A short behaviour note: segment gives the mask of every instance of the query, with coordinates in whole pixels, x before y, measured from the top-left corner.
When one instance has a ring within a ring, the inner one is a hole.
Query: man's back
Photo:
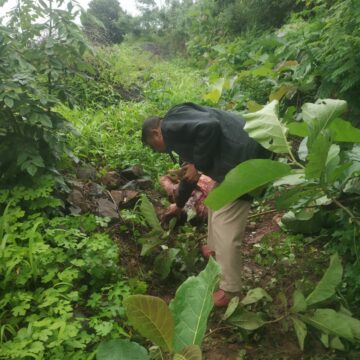
[[[255,158],[264,158],[269,157],[269,152],[259,145],[257,142],[250,138],[243,128],[245,123],[241,117],[232,113],[212,108],[191,103],[184,103],[173,107],[165,116],[161,126],[163,137],[169,151],[175,151],[184,160],[195,165],[196,168],[220,183],[227,173],[238,164],[244,161]]]

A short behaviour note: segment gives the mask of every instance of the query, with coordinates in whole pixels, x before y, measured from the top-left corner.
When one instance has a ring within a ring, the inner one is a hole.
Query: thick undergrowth
[[[121,26],[135,27],[121,44],[91,44],[76,24],[77,7],[57,8],[61,1],[37,1],[22,0],[0,28],[0,338],[0,359],[229,359],[358,359],[360,350],[359,215],[360,133],[358,126],[358,29],[358,5],[354,1],[278,2],[222,2],[171,2],[161,11],[144,3],[142,17],[105,28],[90,19],[109,35]],[[214,210],[245,193],[267,188],[253,204],[242,249],[243,293],[233,299],[227,309],[213,311],[211,295],[220,274],[215,260],[206,261],[199,255],[199,246],[207,240],[205,218],[197,215],[196,193],[180,220],[161,221],[161,215],[171,200],[161,187],[158,177],[173,169],[167,178],[176,186],[178,166],[166,155],[155,154],[141,144],[141,122],[150,115],[164,115],[174,104],[191,101],[243,114],[247,133],[276,155],[272,160],[247,162],[237,166],[205,201]],[[273,20],[258,15],[258,6],[284,15]],[[243,19],[241,27],[235,20],[235,15]]]

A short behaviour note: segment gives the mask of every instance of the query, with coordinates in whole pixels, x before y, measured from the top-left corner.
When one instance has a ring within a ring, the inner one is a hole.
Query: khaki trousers
[[[239,199],[231,203],[216,211],[208,209],[208,245],[210,249],[216,253],[216,259],[221,268],[221,272],[220,289],[229,292],[239,292],[242,286],[241,281],[242,256],[241,251],[241,245],[244,238],[246,224],[251,202]]]

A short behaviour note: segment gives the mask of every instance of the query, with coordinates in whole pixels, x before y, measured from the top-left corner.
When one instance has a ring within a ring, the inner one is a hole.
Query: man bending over
[[[239,116],[232,113],[192,103],[183,103],[171,108],[163,118],[157,117],[150,117],[144,121],[142,131],[142,141],[156,152],[169,153],[176,152],[185,163],[184,167],[185,172],[176,195],[176,203],[169,207],[167,214],[178,215],[181,211],[196,185],[201,172],[210,177],[218,183],[222,182],[226,174],[238,164],[250,159],[261,158],[268,158],[270,153],[249,136],[244,130],[245,121]],[[246,222],[252,199],[248,194],[216,211],[208,210],[208,253],[214,253],[221,268],[221,279],[218,290],[214,293],[214,304],[218,307],[227,306],[231,298],[239,293],[242,287],[241,278],[241,245],[244,237]]]

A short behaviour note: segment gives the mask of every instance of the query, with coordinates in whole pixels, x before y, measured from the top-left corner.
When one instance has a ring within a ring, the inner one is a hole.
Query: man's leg
[[[247,219],[248,214],[251,206],[251,202],[242,200],[237,200],[216,211],[210,211],[209,216],[209,247],[216,252],[216,259],[221,268],[221,274],[220,289],[229,292],[239,292],[242,286],[241,281],[242,260],[241,247],[244,236]]]

